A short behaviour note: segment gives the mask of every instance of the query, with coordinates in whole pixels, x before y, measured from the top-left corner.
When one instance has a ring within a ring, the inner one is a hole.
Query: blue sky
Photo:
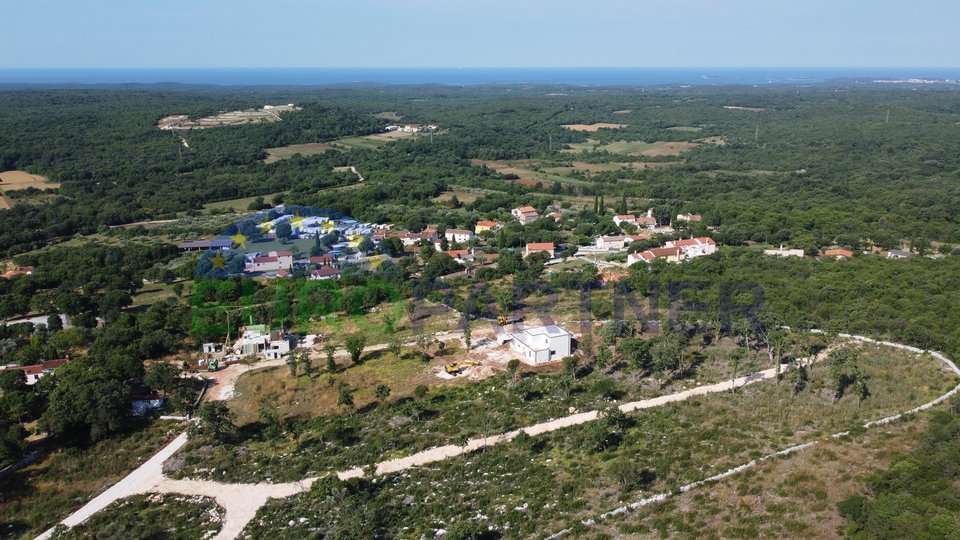
[[[441,0],[0,0],[5,25],[0,35],[0,68],[224,67],[561,67],[565,66],[684,67],[862,67],[887,66],[958,67],[960,4],[957,0],[484,0],[473,1]]]

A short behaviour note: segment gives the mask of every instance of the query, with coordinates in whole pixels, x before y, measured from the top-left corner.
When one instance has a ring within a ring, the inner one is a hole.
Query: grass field
[[[459,189],[454,188],[438,195],[432,199],[434,202],[445,203],[449,202],[455,195],[461,203],[468,204],[473,202],[484,195],[482,192]]]
[[[576,131],[594,132],[600,129],[620,129],[628,126],[627,124],[607,123],[594,123],[592,124],[566,124],[561,126],[566,129]]]
[[[267,148],[268,157],[264,160],[267,164],[286,159],[288,159],[297,154],[308,156],[321,154],[326,152],[331,146],[326,143],[305,143],[273,148]]]
[[[387,111],[378,113],[373,116],[395,122],[401,120],[402,116],[393,111]]]
[[[54,451],[40,461],[21,470],[12,476],[4,479],[0,493],[0,538],[32,538],[78,508],[93,496],[119,480],[174,436],[182,427],[170,422],[154,422],[87,447]]]
[[[349,150],[356,149],[377,149],[390,142],[419,135],[419,133],[394,131],[354,137],[347,137],[324,143],[306,143],[265,149],[268,155],[264,163],[272,163],[289,158],[296,154],[306,156],[322,154],[331,149]]]
[[[687,150],[697,147],[697,143],[683,142],[666,142],[660,141],[652,143],[648,143],[641,141],[617,141],[607,144],[601,144],[599,140],[589,139],[585,142],[568,144],[569,148],[563,150],[564,152],[573,153],[597,151],[605,151],[610,153],[634,156],[673,156],[678,155]]]
[[[232,208],[238,211],[246,211],[251,203],[255,201],[258,197],[262,197],[266,201],[270,201],[274,195],[279,193],[273,193],[260,196],[254,196],[228,200],[208,203],[202,207],[206,210],[223,209]]]
[[[810,387],[796,395],[789,384],[760,383],[733,393],[718,393],[632,413],[612,443],[597,447],[597,423],[504,444],[364,484],[353,484],[353,496],[342,504],[322,490],[268,503],[246,530],[252,537],[293,538],[308,536],[310,527],[338,528],[366,515],[362,530],[352,531],[354,537],[430,537],[435,527],[477,522],[484,530],[490,525],[505,538],[541,537],[642,497],[675,490],[680,485],[703,478],[790,445],[818,439],[860,422],[922,403],[951,385],[936,361],[902,352],[867,350],[862,361],[876,392],[861,404],[851,395],[833,403],[828,389],[822,386],[829,377],[826,366],[812,370]],[[699,496],[711,491],[713,484],[687,493],[684,506],[657,505],[657,520],[637,519],[635,530],[624,529],[620,534],[591,534],[591,529],[576,529],[567,538],[668,537],[750,538],[764,535],[751,533],[755,513],[766,512],[777,517],[766,537],[823,537],[817,531],[795,522],[819,519],[831,502],[826,491],[831,487],[809,481],[813,474],[802,469],[765,492],[750,471],[727,478],[744,502],[722,498],[698,509]],[[483,405],[466,416],[472,426],[492,409],[507,408],[517,411],[540,407],[542,401],[558,398],[558,407],[569,403],[551,387],[518,409],[509,395],[517,392],[502,382],[480,394]],[[807,467],[844,470],[828,452],[809,461]],[[814,506],[778,507],[791,492],[800,494]],[[870,441],[897,429],[893,425],[850,437]],[[675,518],[675,514],[692,511],[703,517],[692,522]],[[699,534],[711,521],[721,526],[715,533]],[[451,398],[438,396],[433,407],[446,408]],[[409,431],[418,430],[429,421],[419,420],[406,425]],[[590,378],[577,383],[577,389],[588,392]],[[332,429],[323,446],[313,443],[309,448],[331,447]],[[458,411],[438,411],[437,419],[455,415]],[[472,387],[466,385],[455,388],[466,397]],[[352,444],[369,444],[369,434]],[[843,459],[857,459],[855,449]]]
[[[2,194],[4,193],[32,188],[41,190],[53,188],[59,188],[61,184],[54,182],[50,182],[43,176],[28,173],[24,171],[15,170],[11,171],[0,172],[0,209],[10,209],[15,205],[14,201]],[[20,199],[27,204],[32,200],[24,199]],[[36,202],[42,202],[45,198],[39,198]]]

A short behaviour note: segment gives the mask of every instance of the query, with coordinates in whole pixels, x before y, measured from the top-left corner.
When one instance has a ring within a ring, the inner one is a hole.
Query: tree
[[[402,343],[398,337],[392,336],[388,343],[388,350],[393,354],[399,359],[401,358],[402,350]]]
[[[264,426],[261,433],[264,439],[269,440],[274,440],[279,438],[282,434],[282,426],[279,414],[274,407],[272,407],[268,400],[264,400],[263,404],[258,410],[258,416],[261,422]]]
[[[463,337],[466,349],[469,353],[472,344],[471,342],[472,334],[471,323],[469,317],[464,316],[463,319],[464,326],[463,333]]]
[[[298,361],[303,373],[309,377],[312,377],[314,371],[314,367],[313,363],[312,358],[309,351],[305,350],[301,350],[299,354],[299,359]]]
[[[417,306],[414,300],[412,299],[405,303],[405,311],[409,318],[411,322],[416,321],[416,317]]]
[[[47,317],[47,329],[52,332],[61,331],[63,328],[62,320],[59,314],[52,314]]]
[[[146,372],[144,376],[144,383],[151,388],[160,391],[166,396],[172,392],[177,387],[180,382],[181,369],[177,365],[166,362],[154,362]]]
[[[338,390],[338,394],[337,405],[349,410],[353,412],[355,407],[352,392],[349,386],[344,383],[340,383]]]
[[[335,360],[335,352],[336,348],[331,344],[324,345],[324,350],[326,357],[326,366],[327,372],[331,374],[336,372],[337,368]]]
[[[298,369],[298,362],[299,360],[297,355],[291,352],[286,358],[286,363],[289,368],[291,377],[296,377]]]
[[[413,393],[414,398],[418,401],[423,401],[427,395],[429,390],[427,386],[420,384],[414,388]]]
[[[55,437],[77,440],[100,440],[119,430],[125,425],[129,408],[130,386],[105,369],[80,361],[76,361],[61,367],[56,374],[58,381],[56,386],[50,394],[48,407],[40,419],[40,427]]]
[[[276,225],[275,232],[277,239],[287,240],[291,238],[292,232],[292,227],[290,223],[286,221],[283,221]]]
[[[365,254],[371,253],[376,247],[372,240],[368,237],[365,237],[359,242],[358,247],[359,251]]]
[[[514,357],[513,359],[509,360],[506,366],[508,374],[509,374],[511,381],[515,382],[519,379],[520,369],[520,361]]]
[[[374,393],[377,400],[380,404],[384,403],[386,399],[391,395],[391,389],[387,385],[380,383],[376,385]]]
[[[211,401],[202,404],[197,410],[196,416],[199,421],[191,426],[191,433],[221,444],[225,444],[235,440],[239,433],[235,423],[235,416],[223,401]]]
[[[732,391],[736,391],[735,381],[743,361],[747,355],[747,351],[745,348],[737,347],[732,351],[730,356],[731,360],[731,387]]]
[[[354,364],[359,364],[362,356],[363,350],[366,344],[366,336],[360,333],[348,335],[345,339],[345,347],[350,355],[351,359]]]

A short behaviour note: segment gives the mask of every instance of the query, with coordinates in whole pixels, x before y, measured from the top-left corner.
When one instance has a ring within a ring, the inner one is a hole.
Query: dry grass
[[[620,109],[622,110],[617,110],[612,112],[612,114],[628,114],[633,112],[633,110],[631,109]]]
[[[393,121],[395,122],[401,120],[402,116],[393,111],[387,111],[378,113],[373,116],[384,119],[389,121]]]
[[[652,143],[646,143],[642,141],[616,141],[603,145],[599,141],[589,138],[586,142],[569,144],[569,148],[562,151],[570,153],[578,153],[584,151],[604,151],[615,154],[620,154],[632,156],[647,156],[651,157],[664,156],[674,156],[679,155],[683,152],[697,147],[698,143],[684,142],[668,142],[660,141]]]
[[[435,202],[448,203],[455,195],[459,201],[466,204],[472,203],[482,196],[484,194],[473,191],[467,191],[456,189],[454,189],[440,194],[432,199]]]
[[[924,430],[924,421],[895,423],[855,438],[824,441],[813,448],[779,459],[770,461],[760,467],[686,493],[664,504],[650,506],[630,514],[625,519],[601,524],[598,530],[618,536],[653,535],[653,528],[667,521],[671,522],[671,536],[679,538],[730,538],[737,537],[800,538],[841,538],[846,521],[836,509],[836,502],[865,491],[865,478],[875,470],[889,466],[892,455],[908,451],[915,445],[916,437]]]
[[[702,127],[694,126],[674,126],[666,129],[672,131],[694,132],[698,132],[702,130]]]
[[[54,182],[50,182],[43,176],[28,173],[24,171],[15,170],[13,171],[0,172],[0,189],[4,192],[14,191],[26,189],[31,187],[41,190],[51,188],[59,188],[61,184]]]
[[[576,131],[595,132],[601,129],[619,129],[627,127],[629,126],[627,124],[607,123],[595,123],[591,124],[566,124],[561,126],[566,129]]]
[[[306,143],[274,148],[267,148],[268,157],[264,160],[267,164],[289,158],[296,154],[300,154],[305,156],[316,155],[324,153],[330,148],[330,145],[325,143]]]

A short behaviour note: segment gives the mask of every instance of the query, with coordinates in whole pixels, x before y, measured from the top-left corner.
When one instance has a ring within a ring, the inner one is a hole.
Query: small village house
[[[444,234],[444,236],[448,242],[467,243],[473,238],[474,234],[472,231],[461,229],[447,229]]]
[[[531,206],[524,206],[513,209],[511,212],[514,218],[522,224],[529,224],[539,219],[539,215],[536,210],[536,209]]]
[[[571,348],[572,334],[562,327],[555,325],[541,327],[529,328],[510,334],[511,349],[519,354],[522,361],[530,365],[539,365],[557,361],[571,354]]]
[[[542,252],[548,253],[552,260],[555,256],[555,245],[551,241],[546,243],[530,243],[526,244],[524,252],[525,257],[533,253]]]
[[[485,231],[495,231],[500,228],[500,224],[495,221],[478,221],[475,226],[475,233],[479,234]]]

